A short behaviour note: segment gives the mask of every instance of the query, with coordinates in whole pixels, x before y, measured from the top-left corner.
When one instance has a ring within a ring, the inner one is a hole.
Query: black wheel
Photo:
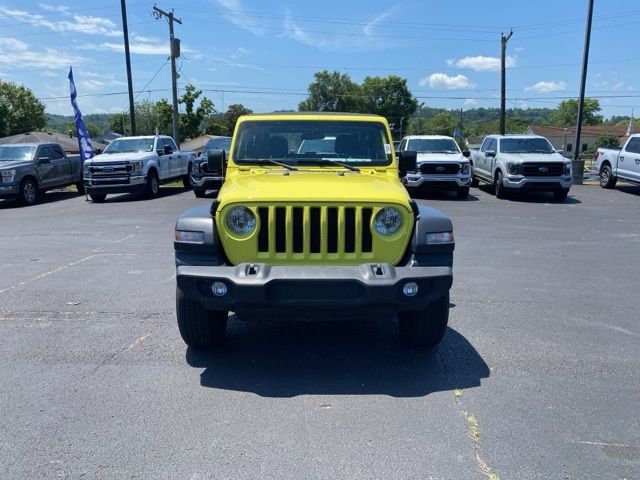
[[[206,194],[206,190],[197,189],[193,189],[194,193],[197,198],[205,198]]]
[[[158,175],[155,170],[151,170],[147,177],[147,182],[145,188],[145,196],[148,198],[153,198],[157,196],[159,192],[159,182]]]
[[[28,178],[21,182],[20,186],[19,195],[19,201],[24,205],[33,205],[38,203],[41,193],[35,180]]]
[[[405,343],[417,346],[430,347],[437,345],[442,339],[446,331],[449,313],[449,293],[447,292],[444,296],[430,303],[426,308],[422,310],[398,313],[399,324],[401,337]]]
[[[562,189],[564,190],[555,191],[553,192],[554,196],[555,201],[562,201],[566,200],[567,197],[569,192],[569,189]]]
[[[494,186],[494,190],[496,198],[500,199],[504,199],[506,196],[506,190],[504,186],[503,185],[503,177],[502,172],[498,170],[496,173],[495,177]]]
[[[609,189],[613,189],[617,182],[617,178],[613,175],[611,167],[609,165],[605,165],[601,168],[600,175],[600,184],[602,188]]]
[[[89,195],[93,203],[103,203],[105,200],[107,195],[105,194],[97,194],[91,193]]]
[[[183,187],[188,190],[189,189],[193,188],[191,181],[192,166],[193,165],[189,164],[187,173],[182,179]]]
[[[79,194],[85,194],[85,187],[83,182],[81,181],[77,182],[76,182],[75,186]]]
[[[199,303],[194,301],[177,287],[176,289],[176,306],[178,327],[182,338],[188,346],[204,348],[219,345],[224,339],[227,322],[227,312],[221,311],[209,311],[203,308]]]
[[[458,188],[456,192],[459,199],[467,199],[468,195],[469,195],[470,189],[469,187],[460,187],[462,188]]]
[[[479,187],[480,182],[478,178],[474,174],[472,177],[471,186],[475,188]]]

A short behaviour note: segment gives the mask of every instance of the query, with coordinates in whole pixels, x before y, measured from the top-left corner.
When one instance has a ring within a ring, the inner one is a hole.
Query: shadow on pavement
[[[381,394],[396,397],[420,397],[434,392],[480,386],[481,379],[489,377],[490,373],[488,366],[467,339],[450,327],[439,347],[429,350],[409,347],[399,342],[396,322],[279,322],[262,324],[242,322],[230,316],[228,342],[217,350],[205,351],[188,347],[185,358],[190,366],[205,369],[201,375],[201,385],[205,387],[254,393],[264,397],[291,397],[308,394],[349,395],[364,395]]]
[[[41,194],[39,202],[37,204],[30,206],[23,206],[18,200],[10,199],[0,200],[0,209],[23,208],[37,208],[38,205],[46,204],[78,197],[81,195],[75,190],[57,190],[49,191],[44,194]]]
[[[452,190],[420,190],[415,192],[411,191],[409,192],[411,197],[415,199],[428,200],[448,200],[465,202],[478,201],[479,199],[478,197],[470,193],[466,198],[458,198],[456,192]]]
[[[161,187],[158,192],[157,196],[153,198],[148,198],[143,195],[125,193],[123,194],[109,194],[103,203],[139,202],[146,201],[152,201],[159,198],[168,197],[191,191],[182,187]]]
[[[626,184],[622,184],[618,183],[617,187],[616,185],[616,190],[629,194],[640,196],[640,186],[638,185]]]
[[[526,192],[509,192],[505,200],[508,201],[513,201],[521,203],[545,203],[568,204],[581,204],[582,202],[573,196],[573,192],[571,190],[568,196],[564,201],[555,200],[553,193],[541,191],[542,192],[531,191]],[[492,187],[488,185],[479,185],[478,189],[488,194],[493,196],[494,194]]]

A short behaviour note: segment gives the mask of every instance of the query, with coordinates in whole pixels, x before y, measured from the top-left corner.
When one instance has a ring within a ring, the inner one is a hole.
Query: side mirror
[[[226,161],[226,155],[224,150],[207,150],[207,166],[210,171],[214,172],[218,172],[223,175]]]
[[[171,146],[169,145],[165,145],[163,151],[164,155],[169,155],[173,153],[173,150]]]
[[[556,148],[555,153],[564,154],[564,150],[562,149],[557,149]]]
[[[399,154],[399,170],[401,174],[406,174],[404,173],[416,171],[417,167],[417,151],[404,151]]]
[[[491,158],[496,156],[496,151],[492,150],[488,150],[485,152],[485,156]]]
[[[467,158],[470,158],[470,152],[469,150],[465,150],[463,151],[462,152],[463,156]]]
[[[46,157],[46,156],[44,157],[40,157],[38,160],[40,164],[50,164],[50,157]]]

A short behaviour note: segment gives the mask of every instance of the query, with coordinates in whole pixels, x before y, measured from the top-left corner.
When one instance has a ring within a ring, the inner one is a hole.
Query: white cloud
[[[14,38],[0,38],[0,64],[4,64],[10,68],[14,66],[27,67],[32,67],[44,69],[52,69],[64,67],[75,64],[85,63],[90,61],[86,58],[69,54],[63,51],[47,48],[40,50],[36,49],[21,41]]]
[[[397,10],[400,5],[399,4],[392,7],[386,11],[376,17],[367,23],[363,30],[366,35],[370,35],[373,34],[373,30],[376,25],[386,18],[393,14]]]
[[[96,91],[101,90],[109,86],[122,86],[127,84],[124,82],[112,79],[102,80],[90,79],[88,80],[82,80],[78,82],[80,87],[83,89]],[[74,75],[75,77],[84,76],[81,72],[78,76],[78,74]]]
[[[533,85],[525,87],[524,91],[546,92],[551,92],[562,91],[566,90],[567,84],[563,81],[540,81]]]
[[[223,15],[235,25],[248,31],[258,36],[263,36],[266,32],[265,28],[258,24],[261,20],[260,18],[253,18],[248,16],[245,11],[239,0],[213,0],[229,12]]]
[[[467,106],[476,106],[477,104],[477,100],[473,98],[467,98],[466,100],[465,98],[464,105]]]
[[[460,74],[453,76],[451,76],[445,73],[434,73],[429,76],[419,80],[419,85],[424,86],[428,85],[431,88],[442,88],[450,90],[457,89],[470,89],[475,88],[476,84],[470,81],[469,78],[464,75]]]
[[[43,3],[39,3],[38,6],[45,11],[63,13],[68,13],[70,9],[70,7],[62,5],[51,5]]]
[[[13,19],[36,27],[42,27],[54,32],[78,32],[93,35],[114,36],[121,36],[122,32],[118,30],[114,22],[107,18],[79,15],[75,14],[71,15],[72,21],[65,20],[59,21],[50,21],[45,16],[25,11],[12,9],[0,5],[0,13]]]
[[[470,56],[457,59],[451,59],[447,60],[447,66],[454,66],[460,68],[465,68],[477,71],[496,71],[500,70],[501,62],[499,57],[492,57],[479,55],[477,56]],[[508,69],[516,66],[516,57],[512,56],[506,56],[505,60],[505,64]]]

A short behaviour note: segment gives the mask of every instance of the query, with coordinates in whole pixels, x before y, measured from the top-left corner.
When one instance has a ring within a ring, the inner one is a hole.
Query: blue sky
[[[173,9],[184,24],[176,26],[176,36],[182,39],[183,57],[177,62],[180,69],[179,89],[189,82],[204,90],[221,112],[231,103],[242,103],[257,112],[296,108],[317,70],[338,69],[359,82],[368,75],[396,74],[406,78],[410,89],[427,106],[451,108],[497,107],[499,103],[499,35],[513,27],[514,34],[508,45],[507,106],[554,107],[562,99],[578,95],[587,0],[487,1],[340,1],[174,0],[157,2],[165,10]],[[12,1],[0,0],[0,78],[30,87],[52,113],[71,115],[66,77],[69,65],[73,65],[82,113],[119,112],[127,109],[126,82],[119,0],[94,0],[90,2]],[[640,116],[640,55],[637,51],[637,32],[640,25],[640,5],[634,0],[595,0],[587,95],[599,97],[605,115],[629,115],[633,106]],[[134,86],[138,100],[170,98],[170,77],[167,22],[152,17],[153,1],[127,0]]]

